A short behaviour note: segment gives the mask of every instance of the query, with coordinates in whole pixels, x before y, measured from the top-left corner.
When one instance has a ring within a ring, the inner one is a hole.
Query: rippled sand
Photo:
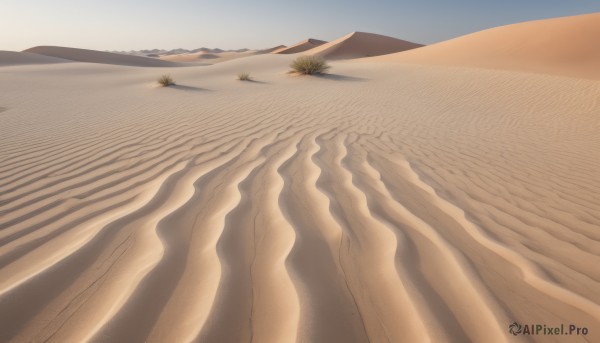
[[[262,55],[204,67],[161,69],[70,63],[6,67],[0,68],[0,293],[0,341],[15,342],[367,342],[514,342],[507,329],[510,323],[576,324],[591,329],[587,341],[599,341],[600,313],[600,82],[547,75],[450,67],[416,66],[382,62],[334,62],[330,77],[299,77],[285,74],[292,55]],[[171,73],[180,86],[158,89],[152,82],[165,71]],[[249,71],[257,82],[241,82],[234,79],[239,71]],[[530,337],[541,342],[552,341],[553,337]]]

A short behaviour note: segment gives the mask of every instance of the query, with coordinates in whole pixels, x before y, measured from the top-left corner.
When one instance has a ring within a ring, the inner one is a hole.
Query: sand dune
[[[207,64],[213,64],[251,56],[273,53],[280,53],[278,52],[289,49],[283,45],[282,45],[271,48],[262,50],[247,50],[243,49],[243,51],[215,51],[208,49],[198,49],[198,51],[191,53],[164,55],[159,56],[161,60],[176,62],[201,62]],[[309,49],[311,45],[309,43],[308,47]]]
[[[257,54],[265,54],[270,53],[284,49],[285,49],[288,47],[284,45],[279,45],[271,48],[259,50],[258,49]]]
[[[22,52],[6,51],[0,51],[0,66],[22,65],[39,64],[47,64],[62,63],[71,62],[68,60],[47,56],[41,56],[37,54],[31,53]]]
[[[162,61],[157,59],[138,56],[128,55],[99,51],[82,49],[52,46],[39,46],[24,50],[24,52],[69,60],[73,61],[104,64],[120,65],[125,66],[154,67],[175,67],[181,65],[167,61]]]
[[[153,82],[163,70],[101,64],[67,63],[1,68],[0,94],[0,341],[5,342],[465,342],[511,342],[517,339],[508,333],[509,323],[573,324],[590,329],[588,337],[568,337],[575,341],[600,342],[600,197],[600,83],[592,80],[520,72],[399,63],[376,60],[331,61],[331,74],[319,77],[292,76],[285,74],[294,55],[262,54],[211,65],[169,69],[179,87],[158,88]],[[316,48],[336,58],[370,50],[348,35],[348,41]],[[241,69],[250,71],[257,82],[238,82],[234,77]],[[562,337],[529,336],[530,342],[560,342]]]
[[[600,35],[600,13],[527,22],[490,29],[418,49],[388,56],[381,58],[387,61],[465,66],[553,74],[594,79],[600,79],[600,45],[597,40]]]
[[[256,55],[256,51],[248,51],[238,52],[234,51],[212,52],[208,52],[202,51],[194,53],[177,54],[164,56],[160,56],[161,61],[162,60],[174,62],[201,62],[207,64],[211,64],[218,63],[235,59]]]
[[[158,57],[162,60],[174,62],[197,62],[202,61],[208,59],[208,60],[219,59],[219,55],[214,53],[206,52],[202,52],[167,55],[163,55]]]
[[[271,53],[280,54],[293,54],[303,52],[309,50],[327,43],[328,42],[310,38],[305,40],[304,40],[293,45],[289,47],[286,47],[272,51]]]
[[[329,59],[347,59],[383,55],[412,49],[423,46],[422,45],[394,38],[376,34],[360,32],[353,32],[334,41],[319,46],[307,51],[306,55],[317,55]]]

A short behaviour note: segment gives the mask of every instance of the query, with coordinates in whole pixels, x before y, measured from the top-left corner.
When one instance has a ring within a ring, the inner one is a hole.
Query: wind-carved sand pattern
[[[515,339],[507,330],[511,323],[575,324],[591,331],[578,341],[597,342],[600,323],[600,86],[597,81],[531,73],[365,61],[332,62],[336,75],[365,80],[361,82],[327,78],[293,77],[283,74],[294,56],[270,54],[239,59],[206,67],[179,68],[171,73],[180,85],[214,90],[210,92],[190,92],[148,86],[163,70],[106,65],[63,63],[3,70],[0,101],[12,109],[0,129],[0,342],[509,342]],[[247,66],[262,84],[239,83],[231,77]],[[560,341],[561,337],[531,336],[531,341]],[[52,88],[57,73],[69,81]]]

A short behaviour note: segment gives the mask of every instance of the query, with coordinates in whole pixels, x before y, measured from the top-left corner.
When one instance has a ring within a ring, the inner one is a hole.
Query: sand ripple
[[[138,74],[132,73],[131,83],[106,93],[107,105],[99,108],[96,97],[81,92],[78,105],[68,104],[50,93],[32,101],[15,95],[0,135],[0,341],[71,342],[507,342],[510,322],[572,323],[597,329],[600,323],[600,142],[598,138],[600,85],[592,81],[494,71],[372,64],[371,70],[341,63],[336,71],[365,79],[369,83],[323,79],[285,79],[278,85],[251,85],[243,91],[225,86],[213,94],[137,88]],[[41,112],[55,120],[39,119]]]

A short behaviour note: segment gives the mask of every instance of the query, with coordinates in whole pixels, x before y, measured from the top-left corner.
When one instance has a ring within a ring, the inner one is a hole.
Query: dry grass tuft
[[[305,75],[322,74],[326,72],[330,67],[327,63],[322,57],[314,56],[300,56],[294,60],[290,66],[293,72],[299,73]]]
[[[175,83],[171,76],[167,74],[163,75],[157,80],[157,81],[161,86],[166,87],[173,85],[175,85]]]
[[[242,72],[238,74],[238,80],[243,81],[251,81],[250,73]]]

